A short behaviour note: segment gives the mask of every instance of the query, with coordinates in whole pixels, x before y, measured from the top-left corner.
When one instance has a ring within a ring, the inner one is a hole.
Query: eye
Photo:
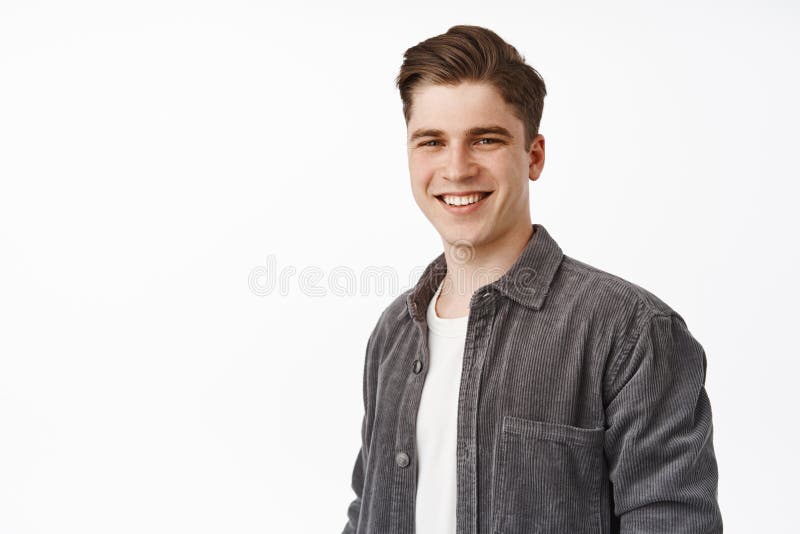
[[[487,141],[487,143],[482,143],[485,144],[494,144],[499,142],[503,142],[499,139],[493,138],[481,138],[478,142],[480,145],[482,141]]]
[[[430,143],[441,143],[437,140],[429,140],[431,141],[426,141],[419,144],[419,146],[423,147],[426,146],[437,146]]]

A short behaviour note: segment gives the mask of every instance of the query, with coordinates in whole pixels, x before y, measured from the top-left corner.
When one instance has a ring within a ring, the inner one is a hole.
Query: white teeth
[[[444,195],[442,197],[445,203],[449,205],[458,206],[468,205],[477,202],[489,194],[487,193],[479,193],[475,194],[466,196]]]

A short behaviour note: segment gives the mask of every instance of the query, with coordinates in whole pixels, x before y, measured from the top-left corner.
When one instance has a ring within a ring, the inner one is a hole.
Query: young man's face
[[[501,244],[505,236],[529,234],[531,225],[528,182],[539,177],[544,161],[544,138],[538,134],[530,146],[524,146],[524,126],[493,86],[485,83],[465,82],[455,86],[428,85],[420,86],[414,94],[411,115],[408,122],[408,159],[413,196],[425,215],[439,232],[446,245],[465,239],[474,247]],[[475,204],[451,206],[447,201],[463,204],[480,198]]]

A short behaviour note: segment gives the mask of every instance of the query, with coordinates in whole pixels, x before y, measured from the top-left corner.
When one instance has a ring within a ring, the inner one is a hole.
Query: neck
[[[506,234],[500,239],[473,247],[466,247],[455,244],[445,243],[445,258],[447,265],[447,272],[444,279],[441,294],[443,298],[448,297],[456,301],[468,303],[473,293],[481,287],[491,283],[503,276],[517,259],[533,234],[533,227],[529,223],[525,226],[521,225],[513,231]]]

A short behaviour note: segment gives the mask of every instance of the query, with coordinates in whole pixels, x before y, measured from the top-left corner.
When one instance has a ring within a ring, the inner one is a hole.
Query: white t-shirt
[[[416,422],[417,457],[418,471],[415,516],[416,523],[415,534],[456,534],[456,511],[457,409],[468,316],[444,319],[436,314],[435,305],[442,288],[441,283],[427,309],[429,361]]]

